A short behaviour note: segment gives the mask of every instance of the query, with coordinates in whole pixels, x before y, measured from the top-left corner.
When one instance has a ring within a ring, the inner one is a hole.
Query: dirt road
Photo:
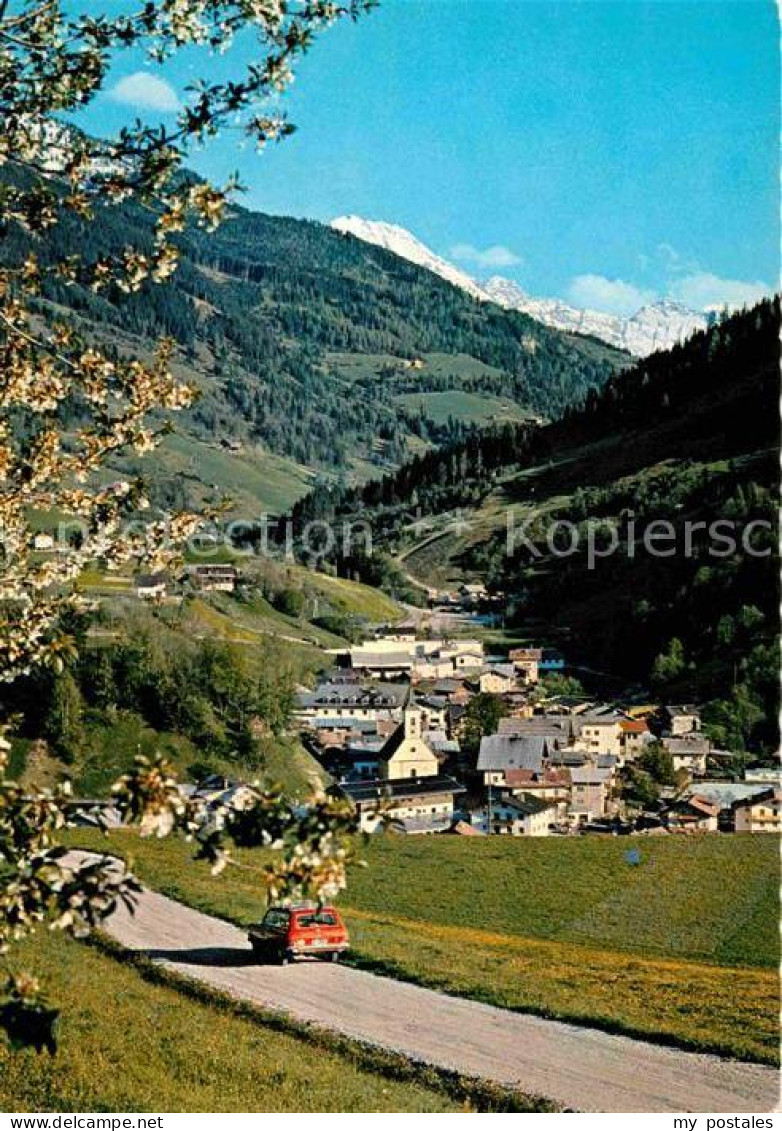
[[[495,1008],[337,965],[306,961],[286,967],[256,965],[242,930],[146,890],[132,916],[122,908],[107,923],[107,931],[125,946],[232,995],[410,1057],[541,1095],[567,1108],[599,1112],[765,1112],[776,1109],[779,1076],[775,1070],[667,1048],[619,1036]]]

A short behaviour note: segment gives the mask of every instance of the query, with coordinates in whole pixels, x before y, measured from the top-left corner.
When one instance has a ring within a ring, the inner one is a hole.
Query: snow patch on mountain
[[[348,215],[331,220],[331,227],[344,234],[350,234],[364,241],[378,246],[431,271],[482,301],[487,301],[488,297],[479,284],[463,271],[434,253],[408,231],[401,227],[380,221],[366,220],[356,216]]]
[[[506,308],[520,311],[548,326],[564,331],[591,335],[640,357],[669,348],[710,324],[711,316],[690,309],[680,302],[666,299],[644,306],[631,317],[626,317],[574,307],[558,299],[543,299],[530,296],[516,282],[500,276],[494,276],[484,283],[480,283],[432,251],[407,230],[397,225],[350,216],[343,216],[331,221],[332,228],[381,247],[433,272],[481,301],[491,301]]]

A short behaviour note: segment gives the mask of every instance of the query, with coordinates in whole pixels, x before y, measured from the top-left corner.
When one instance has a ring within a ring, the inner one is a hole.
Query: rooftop
[[[762,792],[766,792],[768,787],[763,787],[762,783],[732,782],[717,780],[702,780],[685,791],[685,796],[697,795],[722,808],[729,808],[737,802],[756,796]]]
[[[498,734],[508,736],[540,736],[549,737],[553,740],[568,740],[577,733],[578,726],[571,717],[535,716],[531,718],[521,718],[507,717],[499,719]]]
[[[481,674],[496,674],[509,679],[515,680],[517,676],[516,670],[513,664],[509,663],[498,662],[487,664],[483,667]]]
[[[455,679],[444,679],[437,682],[434,686],[434,692],[447,695],[457,691],[463,687],[463,681]]]
[[[567,750],[553,750],[550,757],[550,764],[553,766],[573,768],[574,767],[583,767],[587,761],[587,756],[583,751]]]
[[[167,580],[165,573],[159,572],[157,573],[143,573],[137,574],[134,578],[134,583],[137,588],[145,588],[161,586],[166,584]]]
[[[380,652],[362,651],[359,655],[355,655],[351,651],[351,663],[354,668],[387,669],[409,669],[412,665],[413,661],[410,653],[406,651],[390,652]]]
[[[514,810],[521,816],[533,816],[552,808],[556,806],[556,802],[525,794],[522,794],[516,797],[503,798],[501,804],[505,807]]]
[[[353,802],[365,804],[374,801],[380,803],[384,801],[444,794],[461,794],[466,792],[465,788],[448,775],[431,775],[433,776],[402,779],[376,779],[368,781],[340,783],[337,788]]]
[[[734,810],[768,802],[774,802],[778,804],[782,799],[782,789],[771,787],[770,788],[758,790],[754,795],[734,801],[731,807]],[[692,798],[693,803],[696,798]]]
[[[447,697],[439,695],[423,694],[417,695],[417,702],[422,706],[434,710],[445,710],[448,706],[448,701]]]
[[[505,778],[507,786],[513,788],[524,787],[532,788],[557,787],[566,787],[570,785],[570,772],[566,769],[546,769],[541,773],[526,769],[506,770]]]
[[[592,708],[579,716],[580,723],[584,726],[606,726],[620,724],[624,720],[624,716],[613,708],[608,707],[602,708]]]
[[[197,576],[227,578],[235,578],[238,572],[235,566],[222,563],[202,563],[187,566],[188,572]]]
[[[407,684],[386,683],[378,686],[363,686],[345,683],[326,683],[320,685],[302,702],[302,706],[375,707],[402,707],[406,701],[410,690]]]
[[[611,770],[604,768],[599,768],[584,766],[582,767],[574,767],[570,770],[571,780],[574,785],[589,785],[608,784],[611,776]]]
[[[342,716],[338,718],[316,719],[308,720],[308,725],[318,731],[330,731],[347,730],[370,734],[376,734],[376,721],[369,719],[350,716]]]
[[[666,736],[662,741],[664,746],[672,755],[685,756],[698,756],[710,753],[710,740],[701,734],[692,734],[674,737]]]
[[[509,735],[497,734],[483,737],[481,741],[477,767],[479,771],[493,770],[528,769],[541,772],[543,768],[543,762],[548,752],[547,736],[537,735]]]
[[[649,732],[648,724],[645,719],[628,719],[620,721],[620,728],[622,732],[638,734]]]

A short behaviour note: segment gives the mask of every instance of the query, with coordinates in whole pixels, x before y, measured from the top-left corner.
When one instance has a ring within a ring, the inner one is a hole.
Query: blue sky
[[[300,67],[296,82],[285,101],[299,132],[260,156],[231,134],[194,157],[193,166],[220,180],[236,169],[249,189],[244,203],[268,211],[323,220],[347,213],[399,224],[479,278],[500,272],[531,292],[625,313],[658,296],[671,295],[698,307],[743,300],[776,285],[778,274],[777,188],[778,90],[778,32],[773,4],[762,0],[439,0],[384,0],[380,8],[355,25],[339,24],[326,32]],[[136,53],[120,57],[107,93],[86,113],[85,125],[109,131],[137,112],[153,120],[171,113],[194,73],[224,76],[250,55],[244,44],[231,55],[194,63],[192,54],[153,72]]]

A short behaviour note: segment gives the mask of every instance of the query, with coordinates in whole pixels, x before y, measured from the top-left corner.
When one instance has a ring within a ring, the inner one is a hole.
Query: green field
[[[775,1061],[778,1052],[777,905],[777,845],[774,837],[713,837],[634,841],[642,861],[635,867],[624,858],[629,842],[615,839],[465,840],[444,837],[375,839],[367,849],[369,868],[354,871],[343,904],[359,965],[499,1005],[748,1059]],[[176,842],[150,844],[129,833],[113,834],[103,846],[130,856],[139,875],[149,884],[196,907],[245,924],[258,918],[263,905],[259,882],[252,872],[234,869],[217,881],[189,860],[188,847]],[[241,853],[243,863],[259,860],[258,854]],[[79,842],[97,846],[99,842],[80,833]]]
[[[485,424],[529,419],[531,413],[509,397],[491,393],[491,383],[499,390],[503,376],[500,370],[466,354],[430,353],[416,359],[422,368],[411,371],[405,363],[414,359],[402,359],[386,354],[370,354],[362,355],[333,353],[327,356],[330,367],[342,380],[353,383],[358,381],[384,383],[390,391],[399,390],[392,403],[411,413],[421,413],[438,425],[446,424],[451,418],[470,424]],[[489,390],[469,388],[469,383],[477,379],[490,384]],[[421,391],[409,391],[412,373]],[[431,388],[439,382],[441,388]]]
[[[75,761],[67,764],[28,740],[16,740],[11,749],[10,774],[25,786],[47,788],[66,778],[71,781],[76,797],[105,797],[119,777],[130,770],[138,753],[150,757],[162,753],[183,780],[196,780],[206,772],[224,774],[230,778],[257,780],[267,786],[281,784],[288,795],[305,798],[325,786],[329,779],[320,765],[295,737],[265,735],[259,739],[257,758],[250,764],[238,758],[221,758],[213,754],[204,762],[203,751],[185,736],[154,730],[136,712],[117,711],[110,722],[91,720],[83,747]]]
[[[403,611],[393,599],[378,589],[354,580],[331,576],[297,565],[290,565],[290,571],[292,576],[307,588],[319,593],[328,604],[340,612],[373,622],[397,622],[403,615]]]
[[[243,555],[226,546],[212,548],[207,558],[201,553],[191,550],[185,553],[186,562],[233,563],[252,580],[261,582],[267,575],[275,576],[286,585],[301,589],[311,597],[319,597],[331,610],[374,623],[399,621],[405,612],[390,596],[380,590],[356,580],[329,575],[296,562]],[[243,621],[250,627],[275,634],[297,629],[300,636],[306,628],[314,641],[320,636],[325,646],[331,646],[336,639],[301,620],[287,617],[262,602],[255,608],[246,602],[241,602],[221,596],[212,599],[221,602],[239,627]],[[106,579],[104,574],[92,569],[83,574],[85,587],[98,586]],[[266,622],[265,627],[257,617]]]
[[[502,376],[502,371],[496,367],[464,353],[449,354],[440,352],[434,352],[424,355],[425,368],[422,373],[459,378],[468,378],[472,377],[495,378],[499,380]]]
[[[204,501],[227,495],[235,504],[235,513],[254,519],[265,513],[284,513],[312,487],[312,474],[292,461],[258,448],[249,448],[240,452],[228,451],[197,440],[180,432],[167,437],[156,454],[155,460],[164,474],[182,476],[189,484],[196,498]]]
[[[356,354],[335,353],[327,355],[330,370],[346,382],[383,383],[388,391],[397,391],[392,403],[410,413],[421,413],[438,425],[447,424],[450,418],[469,424],[486,424],[529,419],[532,414],[508,396],[502,396],[503,374],[501,370],[463,353],[452,354],[432,353],[405,359],[386,354]],[[409,369],[409,363],[414,359],[421,368]],[[488,387],[476,389],[474,382],[479,380]],[[410,391],[413,378],[420,391]]]
[[[304,620],[287,616],[277,611],[262,597],[240,602],[225,594],[215,594],[206,599],[194,599],[188,606],[188,614],[193,623],[206,630],[209,634],[230,642],[264,646],[267,638],[272,637],[286,644],[307,646],[307,650],[345,646],[344,640],[313,625]],[[319,663],[323,664],[323,657],[319,652]]]
[[[0,1110],[7,1112],[235,1112],[432,1112],[474,1110],[468,1099],[451,1098],[442,1086],[417,1082],[414,1074],[400,1065],[373,1072],[369,1057],[358,1048],[306,1038],[209,996],[182,993],[172,985],[149,983],[138,971],[96,950],[56,935],[42,935],[14,953],[14,967],[31,969],[43,978],[52,1001],[62,1008],[58,1051],[54,1057],[29,1051],[13,1053],[0,1045]]]
[[[457,390],[417,393],[404,393],[394,398],[394,402],[415,415],[422,414],[437,424],[447,424],[451,418],[472,424],[494,424],[523,421],[531,415],[517,404],[507,398],[501,399],[483,394]]]
[[[398,838],[372,841],[369,857],[372,867],[354,874],[348,901],[365,911],[384,912],[461,927],[614,948],[649,955],[758,966],[775,966],[778,960],[777,919],[777,844],[774,837],[733,836],[633,840],[598,838],[485,839],[466,845],[456,838]],[[641,864],[635,867],[624,859],[629,846],[640,850]]]
[[[347,642],[341,637],[327,631],[303,618],[288,616],[275,609],[264,597],[257,595],[249,600],[238,600],[226,594],[215,594],[206,599],[191,600],[187,607],[188,618],[198,629],[222,639],[239,643],[264,645],[269,637],[274,637],[282,646],[299,647],[311,656],[314,666],[322,666],[328,661],[321,650],[315,655],[314,649],[345,648]],[[313,595],[317,595],[319,612],[326,612],[325,606],[359,620],[395,622],[403,613],[398,605],[379,591],[355,582],[329,577],[301,569],[296,571],[296,580],[301,579],[310,597],[310,609],[316,608]]]
[[[344,380],[366,380],[375,378],[392,382],[408,378],[411,372],[404,363],[414,360],[412,356],[406,359],[395,355],[380,353],[352,353],[332,352],[326,354],[326,360],[331,370]],[[425,382],[427,377],[450,378],[456,381],[473,378],[494,378],[499,381],[502,377],[501,370],[474,357],[463,353],[448,354],[440,352],[432,352],[415,358],[423,362],[423,368],[414,371],[420,381]]]

